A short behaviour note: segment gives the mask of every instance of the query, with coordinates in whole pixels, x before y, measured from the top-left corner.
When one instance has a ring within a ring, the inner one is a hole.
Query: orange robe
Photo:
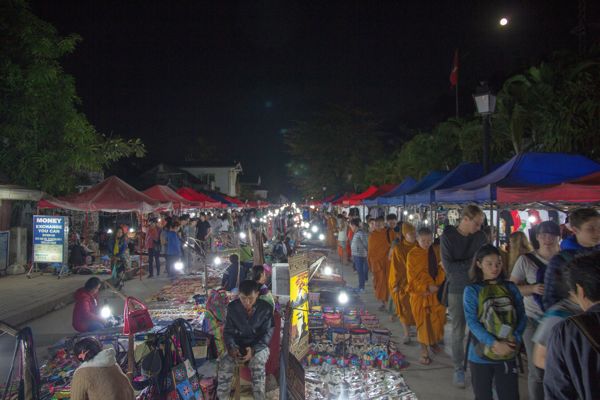
[[[431,285],[441,286],[445,278],[445,274],[440,262],[441,260],[439,249],[436,245],[434,249],[438,262],[438,273],[435,280],[430,276],[428,268],[428,252],[417,245],[408,254],[407,262],[408,278],[408,282],[411,308],[417,329],[417,338],[418,342],[426,345],[434,345],[440,342],[443,338],[446,319],[446,312],[445,307],[438,302],[437,293],[430,293],[427,288]]]
[[[336,225],[337,227],[337,222],[335,218],[330,216],[331,217],[327,217],[327,225],[326,242],[326,246],[330,248],[337,248],[337,238],[335,237]]]
[[[391,298],[395,306],[396,312],[401,322],[408,325],[415,325],[410,303],[410,295],[408,291],[408,285],[406,261],[409,251],[415,247],[417,243],[411,243],[405,240],[403,240],[392,249],[392,257],[390,263],[388,286]],[[395,292],[394,288],[399,288]]]
[[[388,256],[390,248],[390,244],[387,231],[386,229],[373,231],[369,236],[368,243],[368,260],[369,268],[373,274],[373,281],[375,293],[375,297],[382,302],[387,302],[389,295],[388,284],[389,268],[390,264]]]
[[[352,262],[351,245],[352,239],[354,235],[354,231],[348,227],[347,235],[346,252],[348,259],[348,261]]]

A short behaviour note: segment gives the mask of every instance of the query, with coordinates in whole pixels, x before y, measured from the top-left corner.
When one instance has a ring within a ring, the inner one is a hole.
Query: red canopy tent
[[[41,200],[38,204],[38,208],[58,208],[86,212],[100,211],[109,212],[134,212],[149,213],[157,210],[168,209],[172,207],[171,202],[162,202],[151,197],[137,190],[116,176],[112,176],[83,192],[57,198],[49,197]]]
[[[178,189],[176,193],[182,197],[188,200],[196,202],[203,202],[205,208],[225,208],[226,206],[225,204],[216,201],[212,198],[202,193],[200,193],[189,187],[183,187]]]
[[[240,207],[242,207],[244,206],[244,202],[236,198],[231,197],[226,195],[223,195],[224,198],[231,203],[235,204]]]
[[[553,185],[518,187],[497,187],[497,201],[500,203],[519,203],[542,202],[560,202],[585,203],[600,202],[600,171],[574,180]]]
[[[344,206],[359,205],[363,202],[362,201],[370,197],[375,194],[378,190],[379,189],[375,186],[371,186],[364,191],[364,192],[350,196],[350,197],[343,200],[342,203]]]
[[[386,194],[399,185],[397,184],[385,184],[378,187],[376,192],[370,196],[363,200],[370,199],[374,199],[380,196],[382,196]]]
[[[162,202],[171,202],[174,208],[178,209],[201,208],[205,208],[204,202],[200,201],[195,201],[189,200],[179,195],[174,190],[169,187],[165,185],[156,185],[142,191],[147,195],[153,198]]]
[[[345,201],[351,198],[357,194],[351,193],[346,193],[340,197],[336,200],[331,203],[334,205],[342,205],[344,201]]]

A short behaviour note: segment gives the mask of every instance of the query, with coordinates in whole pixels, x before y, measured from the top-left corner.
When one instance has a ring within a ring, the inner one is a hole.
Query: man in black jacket
[[[274,330],[273,309],[269,303],[259,298],[259,287],[254,281],[246,280],[240,284],[239,299],[233,301],[228,305],[227,314],[224,330],[224,340],[227,351],[219,360],[218,389],[218,399],[229,399],[231,384],[233,380],[235,365],[247,363],[251,370],[252,376],[253,395],[254,399],[261,400],[265,399],[265,388],[266,378],[265,365],[269,356],[269,344]]]

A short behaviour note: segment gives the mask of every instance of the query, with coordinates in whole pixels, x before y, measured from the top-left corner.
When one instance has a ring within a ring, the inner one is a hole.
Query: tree
[[[0,3],[0,170],[14,183],[37,188],[53,194],[61,194],[74,189],[76,174],[101,170],[118,159],[132,155],[142,157],[146,151],[140,139],[126,140],[117,137],[110,138],[98,133],[78,108],[80,101],[76,94],[74,78],[63,71],[59,60],[65,55],[72,52],[80,39],[76,34],[61,38],[53,26],[32,14],[25,0],[5,0]]]
[[[291,156],[291,160],[287,165],[289,175],[293,183],[306,195],[319,196],[323,194],[322,188],[327,187],[327,193],[337,193],[345,191],[355,191],[365,183],[365,165],[383,157],[383,149],[377,134],[378,123],[371,114],[359,110],[333,106],[323,113],[316,115],[311,121],[299,121],[286,133],[285,140]]]

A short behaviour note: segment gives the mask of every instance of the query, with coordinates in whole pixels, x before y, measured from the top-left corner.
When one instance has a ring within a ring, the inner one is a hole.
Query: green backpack
[[[486,329],[490,333],[499,340],[504,340],[515,341],[514,332],[517,325],[517,314],[513,295],[508,286],[512,283],[500,282],[495,284],[485,283],[479,293],[478,298],[478,319]],[[477,341],[475,337],[471,335],[474,339],[475,351],[478,356],[484,359],[495,361],[503,361],[513,359],[516,355],[516,350],[505,356],[500,356],[492,352],[491,347]]]

